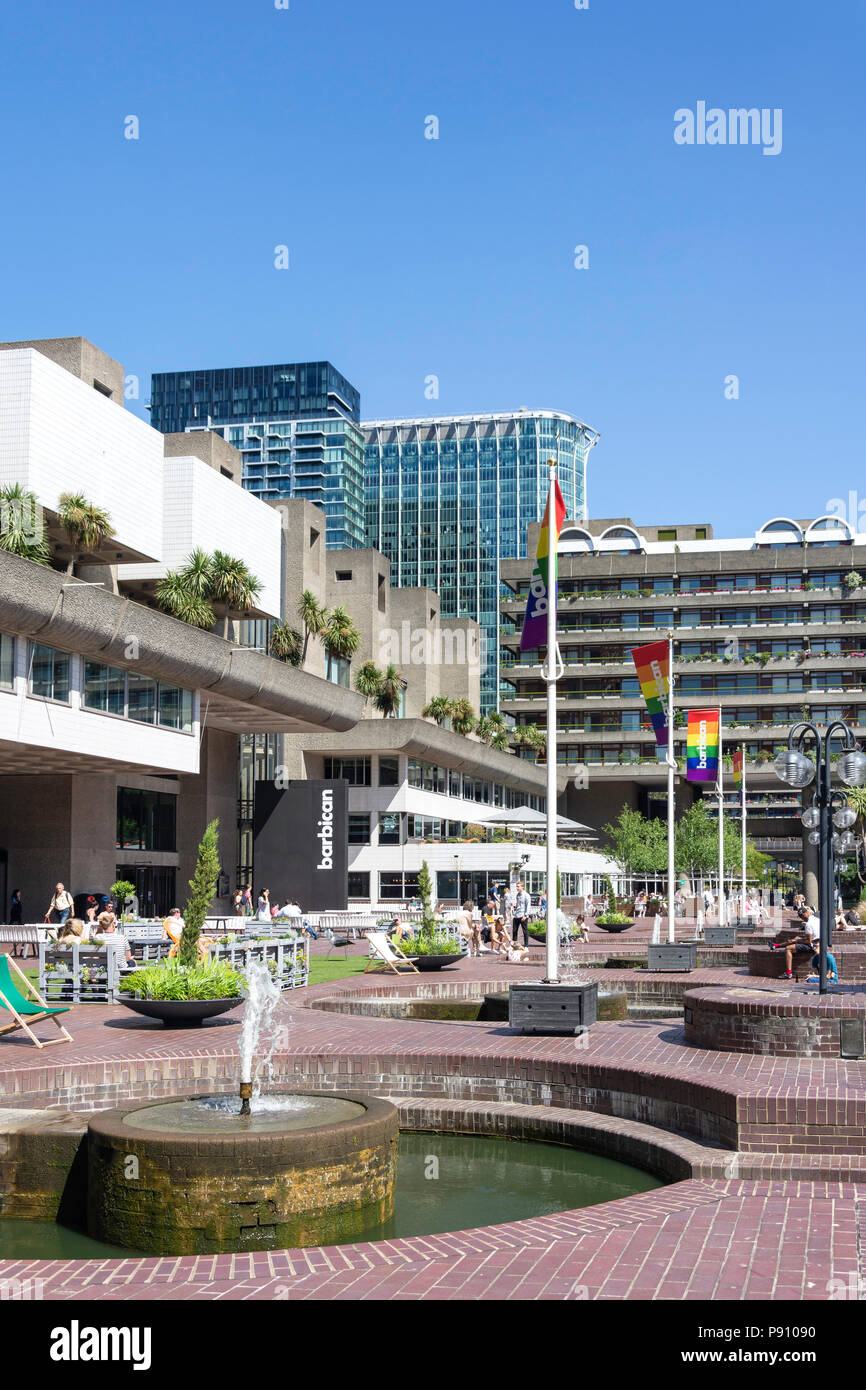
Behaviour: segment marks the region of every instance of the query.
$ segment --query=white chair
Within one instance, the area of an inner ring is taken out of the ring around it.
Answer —
[[[394,973],[399,973],[400,966],[407,967],[415,973],[419,973],[414,962],[418,958],[405,955],[399,946],[391,943],[383,932],[368,932],[367,939],[373,953],[365,968],[365,974],[374,966],[379,967],[386,966]]]

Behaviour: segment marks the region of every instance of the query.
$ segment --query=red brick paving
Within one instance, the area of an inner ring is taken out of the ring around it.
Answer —
[[[337,1088],[362,1086],[398,1098],[410,1114],[424,1090],[452,1118],[461,1105],[468,1125],[496,1125],[504,1107],[514,1123],[527,1114],[639,1143],[642,1131],[655,1135],[694,1175],[655,1191],[585,1210],[457,1234],[326,1249],[174,1259],[136,1256],[125,1260],[0,1262],[0,1276],[40,1277],[47,1298],[412,1299],[827,1299],[827,1281],[859,1274],[858,1205],[866,1191],[866,1063],[711,1052],[686,1045],[679,1020],[594,1025],[584,1046],[570,1038],[516,1036],[502,1024],[411,1021],[326,1013],[307,1007],[317,997],[445,989],[453,993],[542,976],[543,951],[532,951],[539,964],[513,968],[484,955],[434,978],[359,976],[309,989],[285,1000],[286,1045],[277,1055],[277,1079]],[[85,1108],[87,1088],[104,1087],[102,1105],[122,1094],[156,1094],[213,1083],[225,1090],[234,1074],[240,1010],[191,1033],[156,1028],[120,1007],[77,1007],[70,1018],[74,1044],[42,1054],[13,1036],[2,1039],[2,1103]],[[702,970],[681,981],[691,986],[748,984],[743,969]],[[638,971],[593,971],[590,977],[616,984],[638,977]],[[759,987],[791,991],[792,986],[761,979]],[[642,1122],[671,1122],[660,1136]],[[611,955],[627,944],[613,938]]]

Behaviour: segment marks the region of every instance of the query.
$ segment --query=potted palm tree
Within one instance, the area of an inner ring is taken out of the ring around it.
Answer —
[[[220,866],[218,847],[218,819],[213,819],[206,828],[199,846],[195,872],[190,884],[190,896],[184,909],[184,925],[176,960],[170,959],[135,971],[124,978],[119,988],[119,1001],[136,1013],[161,1020],[164,1025],[182,1028],[201,1026],[204,1019],[226,1012],[242,1002],[244,985],[243,977],[226,963],[208,960],[208,949],[202,950],[201,931],[213,897]]]
[[[58,506],[58,517],[70,543],[70,553],[66,573],[74,576],[76,563],[85,554],[90,554],[100,563],[104,563],[98,552],[104,541],[114,534],[109,515],[105,510],[92,503],[81,493],[65,493],[60,496]]]
[[[398,669],[393,663],[389,663],[381,673],[381,678],[378,691],[374,697],[374,703],[384,718],[395,717],[399,709],[402,696],[406,683]]]
[[[0,489],[0,549],[46,566],[50,564],[51,554],[45,531],[44,519],[41,507],[35,494],[25,489],[17,482]]]

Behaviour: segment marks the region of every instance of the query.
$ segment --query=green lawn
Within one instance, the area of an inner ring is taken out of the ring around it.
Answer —
[[[317,956],[311,956],[310,961],[309,981],[310,985],[335,981],[363,972],[368,960],[367,956],[346,958],[341,955],[335,955],[328,959]]]

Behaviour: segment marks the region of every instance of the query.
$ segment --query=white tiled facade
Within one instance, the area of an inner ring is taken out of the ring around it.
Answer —
[[[211,551],[219,549],[245,562],[263,586],[256,606],[268,615],[279,618],[281,598],[281,523],[279,513],[195,456],[177,456],[164,459],[164,510],[161,566],[137,565],[124,566],[122,576],[131,580],[161,578],[166,569],[180,567],[196,547]]]
[[[159,561],[163,554],[163,439],[158,432],[36,350],[29,348],[0,351],[0,487],[17,482],[35,494],[43,507],[55,512],[61,493],[80,491],[109,513],[117,541]]]

